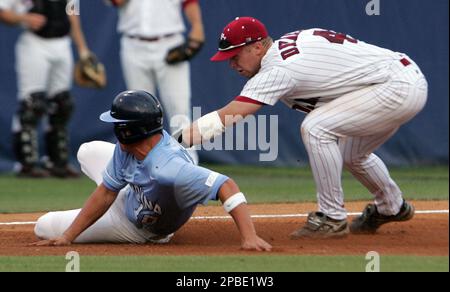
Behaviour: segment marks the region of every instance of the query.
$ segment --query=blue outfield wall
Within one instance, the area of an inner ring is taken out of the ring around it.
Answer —
[[[397,51],[406,53],[418,63],[429,81],[429,98],[425,109],[416,117],[402,128],[384,145],[376,152],[390,165],[448,164],[449,88],[449,45],[448,0],[379,0],[381,10],[379,16],[368,16],[365,9],[370,0],[201,0],[207,40],[204,50],[192,61],[192,72],[193,106],[201,106],[203,114],[222,106],[238,95],[245,80],[229,69],[226,63],[217,64],[209,62],[209,57],[215,52],[218,38],[224,25],[237,16],[255,16],[265,23],[271,35],[276,38],[288,32],[304,28],[319,27],[347,33],[358,39]],[[90,47],[106,65],[109,83],[106,89],[99,91],[74,87],[73,92],[76,102],[76,110],[70,125],[72,156],[74,161],[77,148],[81,143],[92,140],[114,141],[111,127],[98,121],[98,114],[109,108],[112,99],[117,93],[125,89],[119,58],[119,37],[116,32],[117,15],[114,8],[105,6],[101,0],[81,0],[82,23]],[[17,109],[16,92],[16,80],[14,68],[14,46],[21,29],[0,25],[0,138],[0,171],[9,171],[13,164],[10,134],[12,113]],[[289,109],[280,103],[273,107],[266,107],[260,115],[278,115],[278,158],[263,165],[307,165],[307,156],[299,134],[299,127],[305,115]],[[200,151],[201,161],[237,164],[259,164],[260,151],[215,151]]]

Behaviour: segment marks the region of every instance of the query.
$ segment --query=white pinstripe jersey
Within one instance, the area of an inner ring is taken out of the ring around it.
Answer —
[[[292,108],[307,112],[328,101],[344,94],[370,85],[385,82],[391,74],[389,68],[393,61],[402,59],[398,53],[354,39],[349,36],[331,31],[315,28],[287,34],[274,42],[262,61],[260,71],[248,81],[240,95],[273,106],[279,99]]]

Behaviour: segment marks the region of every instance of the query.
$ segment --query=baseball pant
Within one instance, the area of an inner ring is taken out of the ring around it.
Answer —
[[[121,58],[125,81],[129,90],[144,90],[158,96],[162,103],[165,114],[169,120],[170,132],[173,133],[178,129],[187,127],[191,122],[191,98],[190,69],[189,62],[183,62],[173,65],[166,64],[165,58],[169,50],[183,43],[184,39],[180,33],[169,37],[165,37],[155,41],[145,41],[125,36],[121,38]],[[198,164],[198,156],[195,150],[188,149],[189,154],[191,155],[195,163]]]
[[[344,196],[341,183],[342,167],[346,167],[375,197],[375,203],[379,212],[385,215],[394,215],[398,213],[403,201],[402,192],[390,176],[387,168],[380,158],[372,153],[396,132],[400,126],[410,120],[424,107],[427,97],[427,81],[416,64],[412,63],[408,67],[397,61],[391,65],[392,74],[390,79],[386,83],[370,86],[361,90],[347,94],[321,106],[307,115],[301,126],[301,133],[309,158],[317,189],[317,195],[319,210],[334,219],[341,220],[346,218],[346,211],[344,205]]]
[[[127,219],[125,210],[127,187],[120,191],[115,201],[106,213],[98,220],[75,239],[74,243],[97,243],[101,242],[120,243],[143,243],[147,242],[160,243],[167,243],[173,235],[170,235],[162,239],[152,240],[152,237],[159,237],[144,229],[139,229]],[[79,149],[77,156],[83,172],[98,185],[102,183],[102,174],[113,154],[115,145],[107,142],[98,141],[82,144]],[[64,232],[72,223],[79,213],[81,209],[65,211],[50,212],[39,218],[35,227],[35,233],[39,238],[48,239],[61,236]]]
[[[46,92],[47,96],[51,97],[61,92],[68,91],[72,87],[73,71],[73,59],[72,55],[71,42],[69,37],[65,37],[53,39],[44,39],[30,32],[24,32],[20,37],[16,46],[16,69],[18,81],[18,96],[19,100],[23,100],[29,97],[30,94],[37,92]]]

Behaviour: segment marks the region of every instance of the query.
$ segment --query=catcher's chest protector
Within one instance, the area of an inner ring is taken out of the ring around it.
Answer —
[[[70,23],[69,18],[66,12],[67,0],[32,0],[33,4],[33,8],[28,12],[44,15],[47,19],[47,21],[43,28],[38,31],[34,32],[38,35],[44,38],[53,38],[62,37],[68,35],[70,32],[71,27]]]

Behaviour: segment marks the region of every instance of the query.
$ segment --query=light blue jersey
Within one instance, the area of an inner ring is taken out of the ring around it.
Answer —
[[[175,232],[191,217],[197,205],[206,203],[210,200],[218,200],[217,194],[219,189],[228,177],[199,166],[194,165],[188,153],[167,132],[163,131],[163,137],[157,145],[151,150],[143,161],[139,161],[132,155],[121,150],[120,145],[116,145],[113,156],[103,174],[103,184],[109,189],[117,192],[128,185],[126,211],[128,219],[139,228],[144,228],[155,234],[166,235]]]

